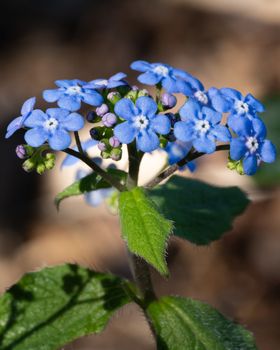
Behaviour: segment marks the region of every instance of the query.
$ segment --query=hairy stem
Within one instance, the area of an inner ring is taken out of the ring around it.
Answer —
[[[195,151],[196,152],[189,153],[187,156],[177,163],[171,166],[161,173],[155,178],[145,185],[146,188],[152,188],[159,184],[164,180],[170,176],[175,172],[181,167],[185,165],[189,162],[194,160],[206,154],[207,153],[203,153]],[[229,150],[229,145],[221,145],[217,146],[216,151],[220,151]]]
[[[103,177],[105,181],[107,181],[111,186],[115,188],[119,191],[122,192],[127,190],[125,186],[117,179],[116,178],[105,171],[83,153],[81,153],[69,148],[68,148],[64,150],[64,152],[79,159],[89,166],[95,172]]]

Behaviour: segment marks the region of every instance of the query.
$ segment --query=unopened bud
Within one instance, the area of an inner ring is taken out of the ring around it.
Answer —
[[[25,160],[25,161],[22,166],[23,168],[26,172],[30,172],[35,169],[36,164],[33,159],[29,159]]]
[[[148,90],[144,89],[140,89],[142,90],[139,90],[138,95],[138,97],[147,96],[149,96],[149,94]]]
[[[97,121],[96,118],[97,120],[96,116],[97,118],[97,113],[96,113],[93,111],[92,111],[88,113],[86,117],[86,118],[89,123],[93,123]]]
[[[110,143],[111,147],[116,148],[120,146],[120,142],[118,138],[116,136],[112,136],[109,140],[109,145]]]
[[[117,161],[119,161],[121,158],[122,154],[122,150],[118,148],[113,148],[115,149],[112,149],[110,156],[112,160]]]
[[[102,105],[96,108],[96,112],[97,116],[103,117],[102,116],[109,112],[109,108],[106,104],[102,104]]]
[[[97,146],[99,149],[99,150],[103,152],[107,150],[107,145],[103,142],[99,142]]]
[[[127,98],[133,101],[135,101],[137,99],[138,95],[138,90],[130,90],[125,96],[125,98]]]
[[[107,98],[112,104],[116,104],[121,98],[121,94],[118,92],[111,92],[107,95]]]
[[[115,114],[113,113],[106,113],[102,118],[102,122],[104,126],[109,127],[111,127],[115,125],[117,121],[117,118]]]
[[[18,158],[23,159],[27,158],[28,156],[25,148],[24,145],[19,145],[17,146],[15,151]]]
[[[39,175],[41,175],[45,172],[46,168],[45,164],[44,163],[40,163],[36,166],[36,170]]]
[[[55,154],[51,153],[47,153],[45,157],[45,161],[44,164],[47,170],[51,170],[55,165],[55,162],[56,158]]]
[[[163,93],[161,96],[161,102],[164,108],[165,107],[166,109],[170,109],[172,108],[176,105],[177,101],[176,97],[174,95],[167,93]]]
[[[91,129],[90,130],[90,135],[92,139],[96,140],[100,140],[102,137],[102,130],[99,128],[93,128]]]

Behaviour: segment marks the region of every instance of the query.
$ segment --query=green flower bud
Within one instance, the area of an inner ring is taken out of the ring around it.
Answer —
[[[34,170],[36,166],[36,161],[35,163],[34,159],[30,158],[32,159],[29,159],[25,160],[23,164],[22,163],[22,167],[26,172],[30,172]]]
[[[114,161],[119,161],[121,159],[122,155],[122,150],[119,148],[113,148],[111,151],[110,155],[111,159],[116,160]]]
[[[104,159],[109,159],[110,157],[110,152],[106,151],[102,151],[101,153],[101,157]]]
[[[148,90],[144,89],[140,89],[142,90],[139,90],[138,95],[138,97],[147,96],[149,96],[149,94]]]
[[[239,161],[237,165],[236,170],[240,175],[244,175],[244,171],[242,161]]]
[[[122,98],[120,93],[118,92],[111,92],[107,95],[107,99],[114,105]]]
[[[127,98],[133,101],[134,102],[135,102],[138,96],[138,90],[130,90],[125,96],[125,98]]]
[[[46,168],[45,164],[44,163],[40,163],[36,166],[36,170],[39,175],[41,175],[45,172]]]
[[[55,165],[55,163],[56,157],[54,153],[47,153],[45,157],[45,159],[44,163],[45,167],[47,170],[51,170]]]

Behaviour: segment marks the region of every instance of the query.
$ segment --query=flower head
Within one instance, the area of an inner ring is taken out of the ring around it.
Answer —
[[[126,81],[124,79],[127,75],[121,72],[120,72],[107,79],[96,79],[91,81],[85,85],[86,88],[97,89],[112,88],[116,88],[116,87],[128,85]]]
[[[253,175],[257,170],[258,165],[263,161],[264,162],[271,163],[275,161],[276,155],[276,150],[274,146],[270,140],[265,139],[266,135],[266,130],[265,126],[261,120],[256,118],[251,120],[244,118],[242,119],[238,119],[235,123],[233,130],[237,135],[237,137],[232,139],[230,145],[230,157],[234,160],[238,160],[242,159],[243,169],[245,174],[249,175]]]
[[[198,102],[191,98],[188,102],[186,102],[179,112],[182,120],[174,124],[174,134],[177,139],[184,142],[192,142],[193,146],[197,151],[205,153],[213,153],[216,148],[216,140],[225,142],[230,140],[230,132],[226,127],[220,124],[222,118],[222,114],[208,107],[203,107]]]
[[[70,146],[71,138],[68,132],[80,130],[84,125],[84,120],[82,116],[76,113],[72,113],[65,109],[55,108],[49,108],[45,113],[38,109],[33,111],[25,121],[24,126],[30,128],[24,135],[25,140],[31,147],[38,147],[47,142],[53,150],[62,150]]]
[[[238,91],[234,89],[228,88],[223,88],[219,90],[227,99],[230,103],[230,107],[228,111],[230,112],[228,119],[228,125],[233,129],[237,120],[237,124],[239,119],[245,118],[249,119],[258,118],[257,113],[261,113],[264,112],[264,108],[260,101],[259,101],[252,95],[248,93],[245,97]]]
[[[134,61],[131,65],[131,69],[142,72],[138,77],[138,81],[144,84],[151,85],[162,84],[163,88],[167,90],[167,92],[172,93],[179,92],[178,81],[186,80],[189,76],[189,74],[179,69],[174,68],[166,64],[160,63],[149,63],[145,61],[140,60],[138,61]]]
[[[124,98],[115,104],[115,113],[121,118],[126,120],[114,128],[114,135],[118,138],[121,143],[128,144],[132,142],[136,139],[136,144],[138,149],[144,152],[150,152],[158,148],[160,144],[158,134],[168,134],[171,126],[169,118],[165,115],[157,114],[157,105],[152,98],[143,96],[145,97],[139,97],[134,104],[130,99]]]
[[[73,80],[58,80],[55,82],[58,87],[58,89],[45,90],[43,93],[43,98],[48,102],[57,102],[59,107],[66,109],[70,111],[78,111],[81,107],[81,101],[92,106],[100,106],[103,101],[103,97],[96,91],[92,88],[87,88],[85,87],[87,83],[77,79]]]
[[[33,97],[25,101],[21,109],[21,115],[13,120],[11,123],[9,123],[5,137],[5,138],[9,138],[11,136],[18,130],[23,127],[25,121],[29,116],[32,111],[33,111],[35,103],[36,103],[36,99],[37,98]]]

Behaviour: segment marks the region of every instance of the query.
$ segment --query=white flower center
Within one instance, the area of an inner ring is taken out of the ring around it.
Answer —
[[[201,133],[206,133],[210,128],[210,123],[206,120],[200,120],[196,122],[195,129],[196,130]]]
[[[259,146],[259,145],[258,141],[256,137],[248,137],[246,143],[246,147],[249,149],[250,153],[255,153],[257,150]]]
[[[141,129],[146,129],[149,124],[149,121],[147,117],[143,115],[138,115],[140,116],[136,116],[134,120],[134,126],[138,129],[143,130]]]
[[[44,128],[48,131],[52,131],[56,129],[59,123],[58,123],[57,119],[56,119],[52,117],[50,118],[44,122]]]
[[[153,72],[159,75],[166,77],[168,75],[169,69],[166,67],[162,65],[160,65],[156,66],[153,70]]]
[[[80,86],[76,85],[78,86],[71,86],[66,89],[66,92],[68,95],[72,95],[79,94],[81,91],[82,90]]]
[[[239,100],[240,101],[236,101],[235,103],[235,107],[238,113],[240,114],[244,114],[248,112],[249,111],[249,107],[247,103],[244,102]]]
[[[102,80],[97,81],[96,80],[95,85],[102,86],[107,86],[108,84],[108,80],[104,79]]]
[[[202,91],[198,91],[194,93],[194,97],[200,102],[201,102],[201,103],[206,105],[208,102],[208,98],[206,94]]]

